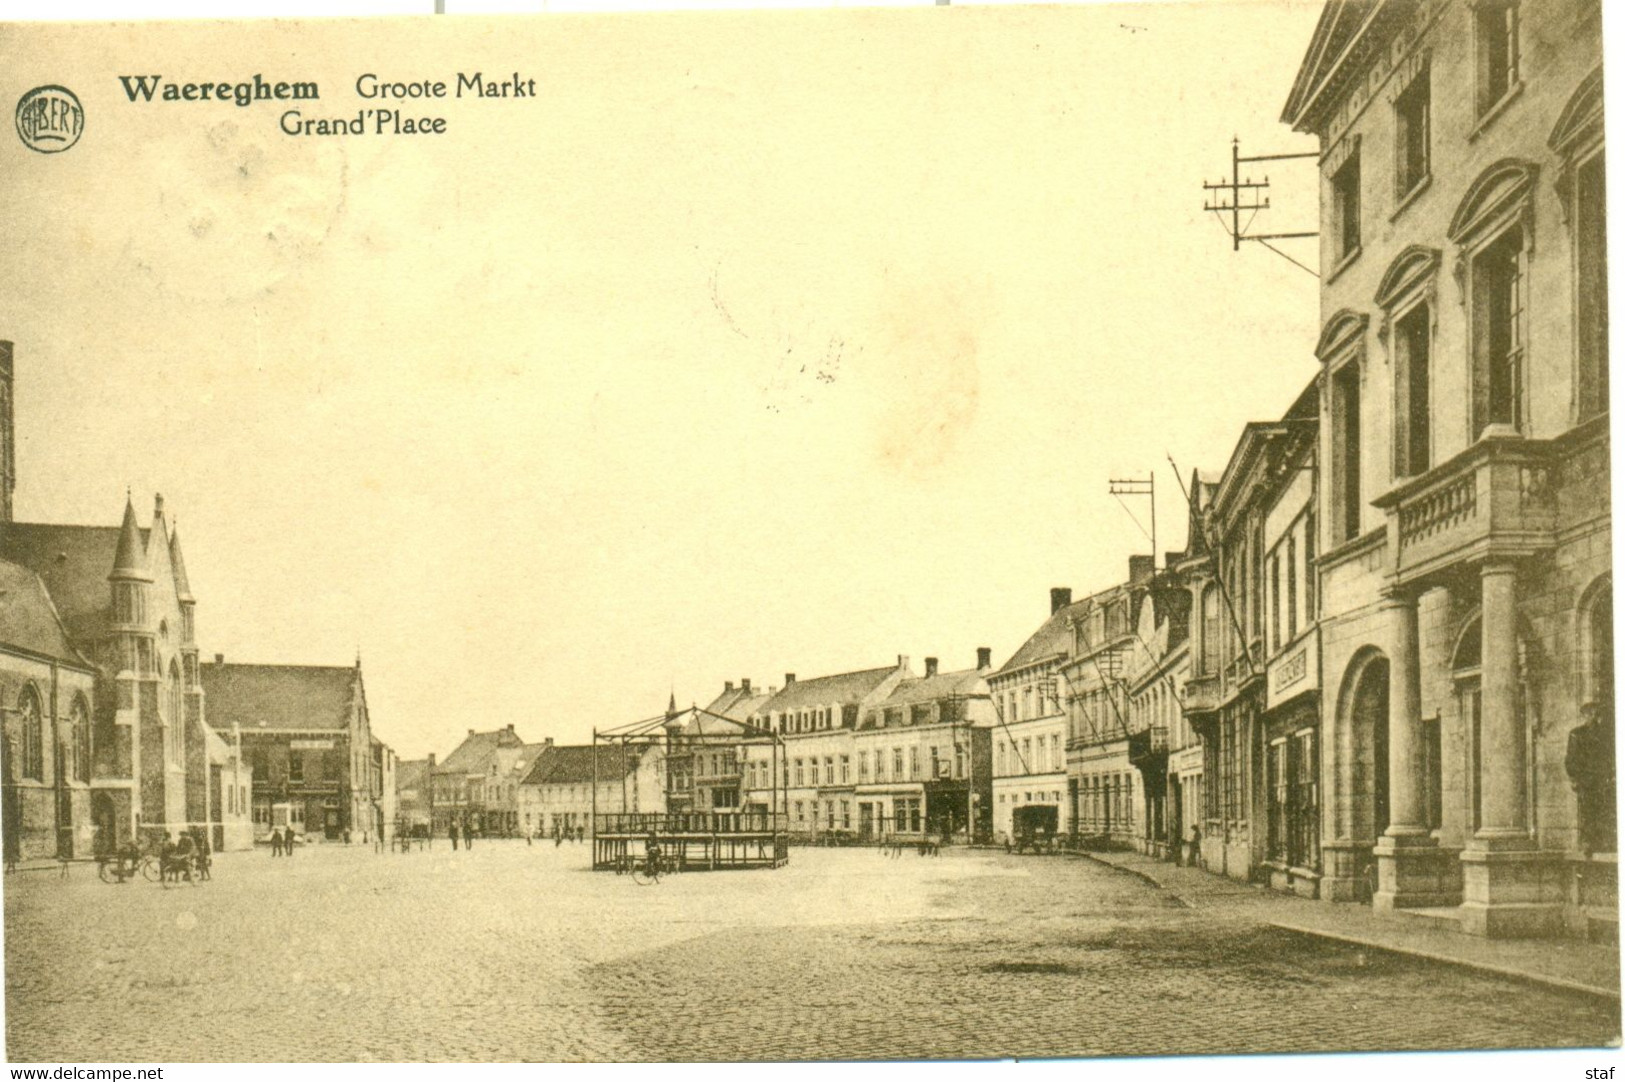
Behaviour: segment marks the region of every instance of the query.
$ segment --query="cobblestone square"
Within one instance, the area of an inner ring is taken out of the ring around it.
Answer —
[[[82,865],[65,881],[46,871],[15,874],[5,879],[7,1050],[11,1060],[310,1061],[709,1060],[963,1058],[1397,1049],[1598,1046],[1617,1039],[1618,1011],[1594,1000],[1292,934],[1228,913],[1192,909],[1140,879],[1088,861],[950,850],[940,858],[884,858],[873,850],[799,849],[781,871],[676,875],[650,886],[586,869],[587,847],[495,842],[453,853],[442,841],[429,853],[379,855],[361,847],[317,847],[280,861],[262,851],[220,857],[210,884],[106,886]]]

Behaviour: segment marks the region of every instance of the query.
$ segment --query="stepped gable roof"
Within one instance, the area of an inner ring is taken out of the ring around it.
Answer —
[[[944,673],[940,672],[934,676],[903,679],[890,695],[878,704],[883,708],[931,702],[954,696],[965,696],[971,694],[977,683],[984,680],[990,674],[976,669]]]
[[[28,654],[61,662],[75,668],[94,672],[94,666],[76,650],[40,577],[27,567],[7,561],[0,561],[0,648],[11,647]]]
[[[455,750],[436,766],[435,773],[440,774],[489,774],[489,760],[500,747],[520,747],[525,743],[510,727],[486,732],[471,732]]]
[[[43,582],[69,636],[76,642],[99,638],[108,623],[111,597],[108,581],[121,539],[121,528],[110,527],[17,523],[0,524],[0,557],[31,569]],[[139,531],[143,550],[149,532]]]
[[[564,746],[553,745],[544,750],[521,783],[528,785],[567,784],[591,784],[596,776],[597,781],[617,780],[634,772],[647,749],[636,745]],[[597,759],[595,775],[594,752]]]
[[[842,704],[857,703],[869,695],[889,676],[898,670],[896,665],[880,668],[794,681],[754,709],[757,713],[789,711],[838,703]]]
[[[348,730],[358,670],[352,666],[320,666],[207,663],[200,667],[210,724],[223,730],[238,724],[244,731],[310,730]]]

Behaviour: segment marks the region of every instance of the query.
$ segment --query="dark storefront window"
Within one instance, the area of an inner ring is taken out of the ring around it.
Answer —
[[[1267,852],[1270,860],[1296,867],[1313,869],[1318,867],[1319,845],[1318,757],[1316,751],[1315,731],[1310,729],[1277,739],[1266,750],[1269,804]]]

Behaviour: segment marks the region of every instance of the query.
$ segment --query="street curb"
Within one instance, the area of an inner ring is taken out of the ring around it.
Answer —
[[[1074,855],[1080,856],[1099,866],[1133,876],[1165,893],[1185,908],[1192,909],[1196,908],[1192,902],[1151,875],[1141,870],[1114,863],[1087,852],[1079,852]]]
[[[1411,947],[1404,947],[1347,934],[1328,931],[1261,916],[1260,923],[1303,935],[1356,946],[1395,955],[1418,958],[1436,963],[1485,973],[1531,985],[1603,999],[1617,1005],[1622,1001],[1620,989],[1612,989],[1486,962],[1481,962]],[[1131,874],[1173,896],[1188,908],[1195,908],[1194,904],[1167,885],[1144,871],[1120,865],[1084,852],[1082,855],[1099,865]]]
[[[1263,923],[1295,933],[1356,946],[1391,954],[1418,958],[1445,965],[1482,972],[1527,984],[1604,999],[1618,1005],[1621,1001],[1621,991],[1489,963],[1470,960],[1417,948],[1398,946],[1349,935],[1293,924],[1282,920],[1264,918]]]

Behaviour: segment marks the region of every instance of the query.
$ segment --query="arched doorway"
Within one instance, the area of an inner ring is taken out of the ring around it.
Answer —
[[[1565,769],[1575,800],[1575,840],[1583,855],[1619,852],[1616,819],[1616,735],[1611,578],[1604,576],[1583,594],[1580,617],[1581,659],[1580,698],[1574,726],[1567,735]]]
[[[98,856],[107,855],[116,849],[120,840],[117,828],[117,813],[112,794],[104,790],[96,790],[92,792],[91,805],[92,820],[95,832],[95,851]]]
[[[1351,813],[1350,836],[1360,848],[1356,873],[1362,881],[1357,892],[1362,901],[1369,901],[1375,881],[1375,859],[1371,849],[1390,823],[1389,730],[1389,663],[1385,656],[1374,650],[1354,665],[1345,685],[1344,713],[1350,738],[1349,804]]]

